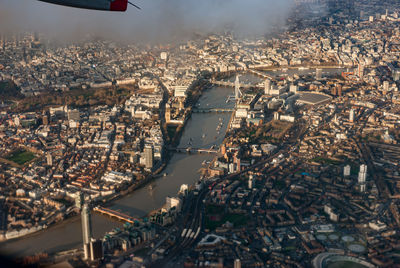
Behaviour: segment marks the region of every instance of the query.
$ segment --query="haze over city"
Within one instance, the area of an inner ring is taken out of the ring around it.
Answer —
[[[101,37],[109,37],[116,40],[134,40],[141,41],[145,40],[156,41],[160,40],[175,41],[184,38],[192,37],[195,33],[206,33],[230,30],[246,35],[266,33],[274,27],[284,25],[287,17],[294,6],[294,2],[290,0],[275,1],[271,0],[251,0],[247,1],[233,0],[221,0],[217,1],[211,0],[198,1],[176,0],[167,1],[163,0],[145,1],[139,4],[142,10],[132,9],[123,14],[119,13],[102,12],[62,7],[41,2],[28,0],[14,1],[0,0],[0,29],[12,32],[30,30],[43,32],[63,40],[77,40],[89,34]]]
[[[355,268],[400,267],[400,2],[396,0],[291,0],[284,1],[195,0],[134,0],[135,7],[126,0],[82,0],[10,1],[0,0],[0,267],[168,267],[208,267],[212,268],[271,267]]]

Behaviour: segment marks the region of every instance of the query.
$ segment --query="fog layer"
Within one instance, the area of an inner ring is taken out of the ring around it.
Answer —
[[[132,0],[143,9],[138,10],[130,6],[127,12],[121,13],[85,10],[58,6],[33,0],[0,0],[0,32],[12,32],[30,30],[52,35],[57,38],[64,39],[78,39],[88,34],[93,34],[101,37],[116,38],[128,40],[172,40],[189,36],[194,33],[204,33],[231,30],[239,34],[263,34],[268,32],[277,25],[283,25],[293,5],[293,0]]]

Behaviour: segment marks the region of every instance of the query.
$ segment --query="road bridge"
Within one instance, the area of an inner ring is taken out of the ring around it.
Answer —
[[[229,87],[235,88],[235,84],[234,82],[224,81],[219,81],[211,78],[210,83],[220,86]],[[261,88],[261,86],[257,84],[256,85],[252,84],[250,84],[240,83],[240,88],[248,89],[251,88]]]
[[[248,73],[249,71],[250,73],[260,77],[264,79],[267,79],[272,80],[273,78],[265,73],[262,72],[257,70],[252,69],[248,69]]]
[[[177,148],[172,147],[168,149],[171,151],[174,151],[180,153],[197,153],[201,154],[202,153],[211,154],[215,154],[219,152],[218,150],[212,148],[206,149],[208,148],[195,148],[191,147],[183,148],[185,147]]]
[[[194,110],[193,108],[193,113],[230,113],[234,111],[234,109],[226,108],[195,108]]]

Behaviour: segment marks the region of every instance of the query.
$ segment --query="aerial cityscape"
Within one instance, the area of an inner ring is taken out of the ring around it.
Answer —
[[[257,30],[248,35],[230,26],[214,32],[201,31],[173,40],[122,40],[90,34],[78,39],[60,40],[37,30],[10,31],[0,28],[0,267],[233,267],[304,267],[325,268],[348,267],[400,267],[400,2],[395,0],[292,0],[283,18],[261,35]],[[135,8],[133,12],[152,12]]]

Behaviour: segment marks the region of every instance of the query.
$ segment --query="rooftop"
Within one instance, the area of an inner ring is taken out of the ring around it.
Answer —
[[[302,104],[313,105],[319,105],[328,102],[332,100],[332,97],[328,95],[322,93],[314,92],[301,92],[300,94],[299,92],[300,98],[296,101]]]

